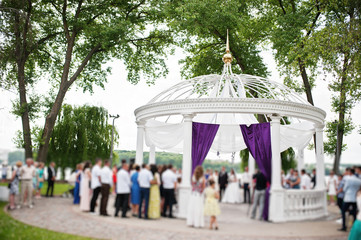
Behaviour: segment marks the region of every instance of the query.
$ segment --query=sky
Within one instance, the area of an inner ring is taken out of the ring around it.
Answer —
[[[112,73],[109,77],[104,89],[97,87],[94,88],[94,94],[83,93],[81,89],[72,88],[67,94],[64,103],[75,105],[81,105],[85,104],[105,107],[111,115],[119,114],[121,116],[114,122],[119,134],[119,143],[113,148],[121,150],[135,150],[136,144],[136,133],[137,129],[135,121],[134,110],[150,101],[156,95],[181,81],[179,60],[186,56],[181,50],[177,49],[174,55],[169,56],[167,62],[169,73],[167,77],[156,80],[154,85],[148,86],[144,80],[135,85],[129,83],[126,79],[126,71],[123,64],[119,61],[114,61],[107,64],[113,68]],[[0,156],[2,151],[16,148],[13,141],[16,131],[21,129],[21,120],[10,113],[12,106],[12,101],[18,96],[14,93],[0,89]],[[341,163],[361,163],[360,155],[361,151],[361,135],[356,132],[361,124],[361,105],[359,102],[352,111],[352,118],[357,128],[349,135],[344,138],[344,141],[347,145],[347,150],[341,154]],[[329,80],[320,75],[316,87],[313,91],[314,102],[316,106],[326,111],[327,115],[326,120],[331,121],[336,120],[336,115],[330,110],[331,94],[327,87]],[[261,54],[271,74],[269,79],[282,83],[271,51],[265,49]],[[305,163],[315,163],[315,155],[313,150],[305,150]],[[40,82],[36,91],[44,94],[50,86],[45,82]],[[206,158],[213,159],[219,159],[216,154],[210,153]],[[219,158],[230,160],[230,154],[221,154]],[[325,155],[325,161],[331,163],[334,157]],[[41,119],[34,123],[42,127],[45,120]],[[239,161],[239,156],[237,153],[235,162]],[[220,64],[223,64],[222,60],[220,55]],[[144,151],[150,150],[145,146]],[[109,122],[111,125],[111,118]]]

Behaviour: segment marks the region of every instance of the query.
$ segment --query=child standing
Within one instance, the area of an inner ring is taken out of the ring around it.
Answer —
[[[215,188],[215,183],[213,179],[212,178],[209,182],[209,187],[206,188],[205,193],[206,199],[204,208],[204,212],[205,216],[210,216],[210,229],[213,229],[213,225],[215,226],[215,230],[218,230],[218,226],[216,218],[216,216],[220,215],[220,209],[218,203],[219,195]]]

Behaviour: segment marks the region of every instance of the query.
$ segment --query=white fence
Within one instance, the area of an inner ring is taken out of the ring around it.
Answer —
[[[327,215],[327,194],[325,190],[285,190],[284,193],[284,217],[286,221],[295,221],[311,219],[316,219]]]

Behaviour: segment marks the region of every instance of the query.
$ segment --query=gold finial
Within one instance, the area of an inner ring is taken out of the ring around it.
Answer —
[[[226,53],[229,53],[230,52],[229,47],[229,39],[228,28],[227,30],[227,34],[226,47]]]
[[[228,30],[227,28],[227,33],[226,48],[226,53],[223,57],[223,62],[226,63],[231,63],[233,58],[232,57],[231,53],[230,55],[229,43],[229,39]]]

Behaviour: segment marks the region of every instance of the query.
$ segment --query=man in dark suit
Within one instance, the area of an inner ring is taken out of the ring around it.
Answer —
[[[52,162],[49,164],[48,171],[48,185],[46,195],[47,198],[49,195],[49,191],[51,188],[51,191],[50,196],[53,197],[54,184],[56,176],[55,168],[55,164],[56,163]]]
[[[225,172],[225,167],[222,167],[221,173],[220,171],[218,178],[219,190],[219,201],[221,201],[222,197],[222,192],[224,192],[228,184],[228,175],[226,171]]]

